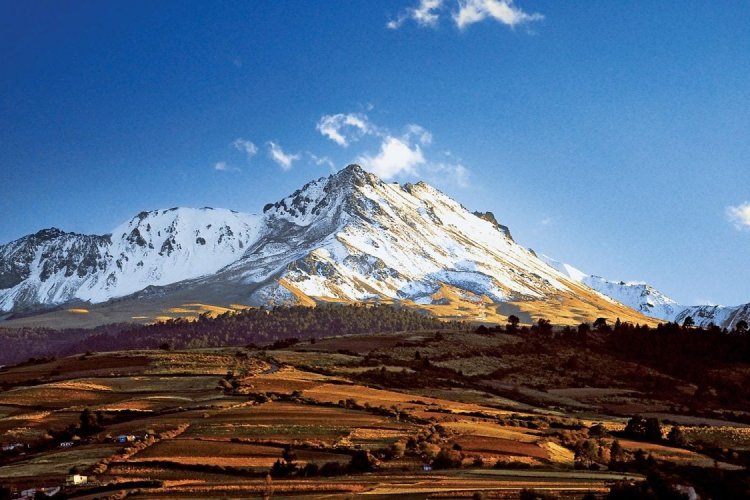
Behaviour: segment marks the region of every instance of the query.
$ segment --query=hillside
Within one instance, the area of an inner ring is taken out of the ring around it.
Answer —
[[[7,448],[0,452],[0,488],[59,487],[72,467],[88,477],[89,484],[65,489],[68,498],[100,496],[126,490],[135,498],[262,496],[306,495],[400,494],[422,499],[434,495],[468,498],[479,492],[494,498],[518,498],[521,489],[536,489],[571,499],[589,493],[603,499],[611,489],[628,495],[612,498],[636,498],[638,489],[691,485],[703,497],[740,498],[748,493],[744,480],[750,459],[747,390],[732,390],[733,382],[747,388],[747,363],[729,361],[740,349],[729,344],[742,338],[724,334],[712,339],[686,331],[576,332],[498,329],[472,332],[447,329],[322,338],[267,346],[178,350],[133,350],[41,359],[0,370],[0,440]],[[648,416],[660,435],[642,433],[635,415]],[[681,345],[680,365],[668,363],[675,340]],[[710,359],[703,355],[701,341],[718,345]],[[625,337],[631,339],[629,351],[616,344]],[[679,423],[679,439],[670,436]]]

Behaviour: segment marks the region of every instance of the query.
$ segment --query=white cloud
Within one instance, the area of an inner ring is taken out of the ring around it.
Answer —
[[[356,156],[354,161],[367,170],[386,180],[401,176],[424,177],[438,184],[451,183],[465,188],[469,185],[469,170],[447,152],[448,159],[444,161],[432,161],[426,157],[424,148],[429,148],[433,141],[433,136],[426,128],[414,123],[406,124],[401,134],[394,133],[387,128],[378,126],[370,121],[367,115],[360,113],[341,113],[333,115],[323,115],[316,126],[321,134],[344,147],[366,136],[379,138],[380,144],[377,153],[362,153]],[[335,164],[327,157],[319,157],[312,153],[306,152],[316,165],[326,165],[333,169]]]
[[[459,29],[463,29],[473,24],[489,18],[511,27],[529,22],[541,20],[544,16],[537,13],[527,13],[515,5],[513,0],[456,0],[457,10],[452,13],[453,20]],[[386,27],[390,29],[398,29],[408,21],[414,21],[418,26],[435,28],[439,23],[442,13],[445,8],[445,0],[419,0],[419,4],[415,7],[404,10],[397,18],[386,23]]]
[[[257,154],[258,150],[256,146],[253,142],[239,138],[232,143],[233,147],[239,151],[244,152],[247,156],[248,161]]]
[[[425,163],[425,160],[421,148],[417,145],[412,146],[408,142],[401,139],[390,136],[386,136],[381,145],[379,153],[374,156],[362,155],[357,158],[357,163],[367,170],[386,180],[391,179],[401,174],[409,174],[414,175],[416,172],[416,167]]]
[[[386,25],[389,29],[398,29],[408,20],[414,20],[418,25],[426,27],[434,27],[438,24],[439,18],[438,12],[443,4],[443,0],[420,0],[419,6],[413,8],[407,9],[399,15],[397,19],[389,21]]]
[[[746,230],[750,229],[750,202],[745,202],[737,206],[731,206],[727,208],[726,212],[729,219],[735,226],[739,230]]]
[[[335,169],[335,165],[333,161],[329,157],[325,156],[320,157],[311,152],[307,152],[307,154],[310,158],[313,163],[318,166],[328,166],[331,170]]]
[[[299,160],[300,156],[299,154],[288,154],[283,151],[280,145],[270,140],[267,144],[269,148],[269,157],[275,162],[284,170],[289,170],[292,166],[293,162]]]
[[[222,161],[214,163],[214,169],[217,171],[224,171],[222,172],[231,171],[239,171],[239,168],[232,166],[228,165],[226,162]]]
[[[377,133],[376,129],[369,121],[366,115],[358,113],[350,113],[346,114],[341,113],[333,115],[324,115],[319,121],[316,126],[317,130],[323,135],[327,137],[341,146],[346,147],[352,142],[357,140],[364,135],[371,135]]]
[[[459,29],[463,29],[475,23],[480,22],[488,18],[492,18],[501,23],[511,27],[525,23],[540,20],[544,18],[541,14],[535,13],[531,14],[527,13],[515,6],[513,0],[458,0],[459,10],[453,14],[453,19]]]

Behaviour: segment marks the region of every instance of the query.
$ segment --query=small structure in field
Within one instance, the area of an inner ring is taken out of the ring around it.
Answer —
[[[132,442],[136,440],[136,436],[132,435],[120,435],[114,440],[117,442],[122,444]]]
[[[88,483],[88,476],[77,474],[72,474],[67,476],[66,481],[66,486],[76,486],[83,485]]]

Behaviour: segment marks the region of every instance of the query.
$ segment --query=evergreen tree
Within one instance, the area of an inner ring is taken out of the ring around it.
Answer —
[[[652,417],[645,420],[645,433],[644,438],[649,441],[654,442],[659,442],[663,440],[661,426],[659,420],[656,418]]]
[[[593,326],[597,331],[604,331],[608,329],[607,320],[608,319],[603,317],[599,317],[594,321]]]
[[[685,447],[687,444],[687,440],[682,429],[678,426],[673,426],[668,434],[667,439],[670,445],[678,447]]]
[[[507,319],[507,327],[506,327],[508,332],[515,332],[517,329],[520,322],[520,318],[518,316],[511,314]]]

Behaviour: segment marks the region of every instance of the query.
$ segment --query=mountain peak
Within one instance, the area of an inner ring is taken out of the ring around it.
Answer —
[[[375,175],[366,171],[359,164],[349,164],[349,165],[330,176],[328,179],[336,185],[341,187],[351,185],[357,187],[362,187],[368,184],[373,185],[379,183],[383,183],[381,179]]]
[[[49,228],[43,229],[35,233],[34,232],[34,237],[42,241],[48,241],[63,235],[67,233],[56,227],[51,227]]]
[[[574,292],[573,282],[541,261],[512,240],[508,232],[491,213],[474,213],[427,183],[405,184],[387,183],[353,163],[335,173],[310,182],[283,199],[265,206],[262,215],[241,214],[223,209],[172,208],[141,212],[106,236],[74,236],[55,229],[40,233],[52,240],[0,246],[0,311],[61,304],[74,300],[100,303],[159,286],[158,294],[164,301],[181,300],[176,297],[230,304],[265,305],[280,303],[313,303],[318,300],[353,302],[367,300],[403,301],[444,314],[446,299],[464,304],[450,312],[463,316],[476,314],[476,319],[502,318],[494,304],[510,301],[542,301]],[[587,298],[599,304],[598,295]]]
[[[353,175],[362,175],[366,173],[359,164],[350,164],[345,167],[339,171],[339,174],[344,173],[345,173]]]

